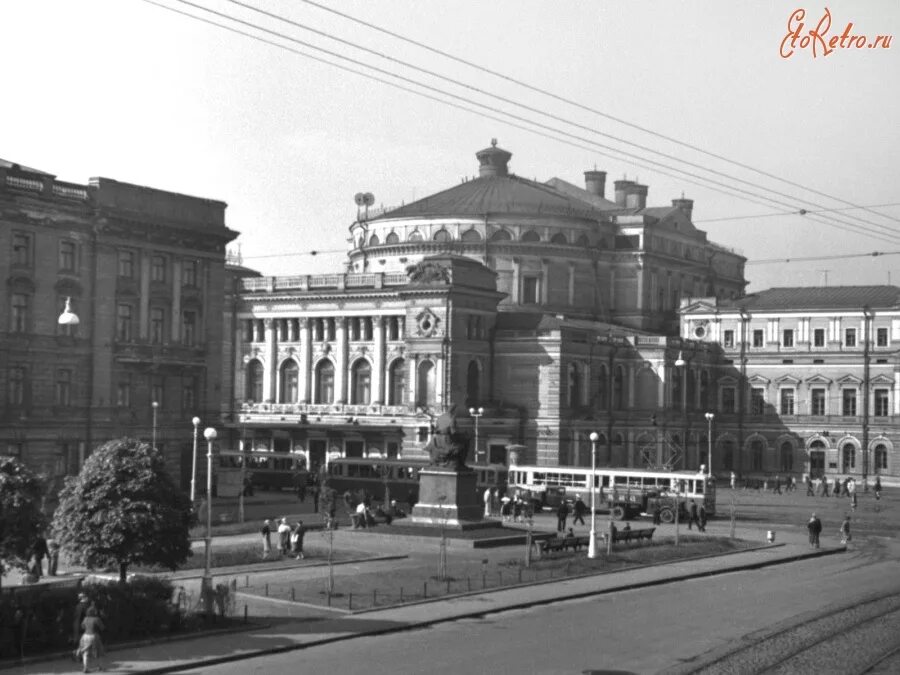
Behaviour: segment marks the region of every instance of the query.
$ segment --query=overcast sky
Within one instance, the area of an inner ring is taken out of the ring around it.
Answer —
[[[717,243],[737,249],[747,257],[750,289],[794,285],[900,283],[900,255],[760,264],[764,260],[900,251],[900,194],[897,165],[900,154],[900,42],[888,48],[836,49],[826,56],[797,44],[790,58],[780,55],[790,16],[798,8],[806,9],[804,35],[822,19],[825,5],[775,2],[566,2],[534,0],[316,0],[327,6],[578,103],[579,108],[426,51],[298,0],[246,0],[249,4],[348,41],[344,45],[223,0],[195,0],[202,5],[483,104],[495,112],[456,99],[457,109],[137,0],[7,1],[2,3],[3,104],[0,108],[0,156],[80,183],[98,175],[228,202],[227,223],[239,232],[245,263],[267,274],[302,274],[341,270],[357,191],[374,192],[376,204],[398,205],[449,187],[478,172],[474,153],[494,139],[512,154],[511,171],[543,181],[555,176],[582,185],[585,169],[606,169],[609,183],[624,176],[649,185],[649,205],[665,205],[682,194],[695,200],[694,220]],[[853,22],[852,35],[900,35],[900,1],[875,0],[869,2],[829,1],[831,38]],[[355,43],[552,115],[554,120],[353,48]],[[601,112],[822,193],[811,193],[611,120]],[[886,204],[893,206],[827,212],[853,226],[819,222],[808,215],[767,215]],[[750,193],[752,202],[717,192],[686,171]],[[336,61],[307,47],[232,22],[233,27]],[[718,175],[623,144],[625,140],[727,175]],[[157,0],[165,5],[225,23],[178,0]],[[551,128],[525,131],[506,112],[536,121]],[[642,156],[641,162],[598,147],[597,143]]]

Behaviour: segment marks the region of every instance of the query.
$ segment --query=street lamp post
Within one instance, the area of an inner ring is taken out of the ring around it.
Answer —
[[[205,563],[201,594],[204,600],[204,605],[207,616],[211,616],[212,600],[211,555],[212,496],[213,474],[213,445],[217,435],[215,428],[209,427],[204,430],[204,436],[207,441],[207,503],[205,549]]]
[[[190,498],[193,506],[196,496],[196,480],[197,462],[198,440],[198,428],[201,421],[200,418],[196,416],[192,418],[193,430],[193,444],[192,463],[191,486]]]
[[[712,478],[712,446],[713,448],[712,439],[712,423],[715,417],[714,413],[708,412],[704,414],[708,424],[708,451],[707,474],[709,478]]]
[[[475,447],[475,461],[478,462],[479,458],[479,419],[484,415],[484,408],[482,407],[477,408],[471,407],[468,411],[469,413],[474,419]]]
[[[156,400],[151,403],[152,409],[152,447],[156,450],[157,428],[157,413],[159,404]]]
[[[595,513],[595,500],[596,462],[597,446],[599,439],[599,434],[593,431],[590,436],[592,451],[591,477],[589,482],[590,496],[591,519],[589,540],[588,553],[588,559],[594,559],[597,557],[596,544]]]

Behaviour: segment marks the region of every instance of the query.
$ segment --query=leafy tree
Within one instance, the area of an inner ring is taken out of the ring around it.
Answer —
[[[122,438],[106,443],[89,456],[78,476],[68,478],[60,496],[60,503],[54,515],[54,532],[72,560],[92,568],[118,566],[120,581],[125,582],[129,565],[159,565],[174,570],[191,555],[189,529],[196,522],[188,496],[178,489],[169,474],[160,453],[147,444],[133,438]]]
[[[37,535],[43,531],[46,519],[40,508],[43,496],[43,487],[38,477],[24,464],[16,458],[8,456],[0,456],[0,581],[7,567],[25,568],[31,553]]]

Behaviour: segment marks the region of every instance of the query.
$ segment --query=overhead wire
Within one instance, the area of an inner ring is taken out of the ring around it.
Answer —
[[[492,111],[534,126],[596,146],[629,158],[629,163],[648,168],[645,164],[637,164],[634,159],[652,164],[655,170],[659,171],[658,167],[664,167],[677,172],[679,180],[688,175],[704,182],[700,186],[759,204],[761,199],[773,204],[793,209],[794,205],[785,203],[765,195],[761,195],[674,167],[639,156],[621,149],[605,145],[512,113],[494,108],[482,103],[432,86],[332,51],[253,23],[186,0],[175,0],[180,3],[191,7],[304,46],[330,56],[437,93]],[[257,40],[380,82],[468,112],[473,111],[450,101],[432,96],[335,63],[260,37],[151,0],[142,1],[205,23]],[[851,230],[866,236],[887,241],[896,241],[900,234],[891,233],[892,239],[879,232],[873,232],[861,225],[832,218],[824,220],[818,217],[817,222],[828,226]],[[561,142],[565,141],[484,113],[477,114]],[[582,146],[577,146],[603,156],[620,157]],[[717,186],[747,195],[742,196],[710,186]],[[673,175],[660,170],[663,175]]]
[[[760,189],[770,191],[776,195],[822,208],[822,205],[803,198],[777,191],[762,185],[677,157],[564,118],[554,114],[514,100],[476,86],[413,64],[375,49],[366,47],[278,14],[254,6],[239,0],[225,0],[230,3],[325,38],[428,75],[542,116],[616,141],[688,166]],[[887,226],[867,220],[861,221],[873,228],[885,229],[895,238],[899,234]],[[187,0],[175,0],[195,7],[199,6]],[[854,204],[826,195],[830,198],[846,204]],[[899,222],[900,220],[888,217]]]
[[[862,209],[881,217],[900,223],[900,219],[871,210],[880,206],[862,206],[771,173],[707,150],[698,146],[661,133],[539,87],[424,43],[345,13],[312,0],[299,0],[305,3],[441,56],[501,79],[625,126],[656,137],[772,179],[845,204],[854,209]]]

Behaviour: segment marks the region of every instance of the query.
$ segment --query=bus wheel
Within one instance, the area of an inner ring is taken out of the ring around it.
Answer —
[[[611,511],[612,517],[616,520],[623,520],[626,513],[624,507],[620,506],[614,506]]]
[[[673,523],[675,519],[674,511],[670,508],[663,508],[660,512],[660,519],[662,523],[669,524]]]

